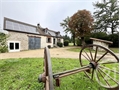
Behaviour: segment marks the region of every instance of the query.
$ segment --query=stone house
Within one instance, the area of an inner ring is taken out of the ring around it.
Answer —
[[[8,47],[9,52],[14,52],[24,50],[36,49],[43,48],[47,46],[53,47],[57,46],[57,42],[59,42],[63,43],[63,37],[61,36],[59,30],[58,32],[51,30],[50,30],[47,28],[42,28],[38,23],[36,26],[32,25],[26,23],[11,19],[5,17],[4,20],[4,31],[5,29],[8,33],[8,37],[7,41]]]

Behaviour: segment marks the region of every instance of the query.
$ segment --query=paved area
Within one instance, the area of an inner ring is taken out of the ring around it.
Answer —
[[[27,58],[42,57],[43,59],[44,53],[44,49],[39,49],[35,50],[31,50],[18,52],[4,53],[0,54],[0,59],[15,58]],[[75,48],[73,47],[66,47],[62,48],[53,48],[49,49],[50,53],[50,56],[53,57],[68,58],[78,58],[79,56],[79,52],[73,52],[66,50],[70,48]]]
[[[36,50],[32,50],[17,52],[5,53],[1,53],[0,55],[0,59],[15,58],[39,58],[39,57],[43,58],[44,54],[44,49],[38,49]],[[74,58],[78,59],[79,57],[79,52],[73,52],[66,49],[72,48],[76,48],[74,47],[64,47],[62,48],[53,48],[49,49],[50,53],[51,58],[52,57],[59,58]],[[113,59],[111,55],[110,54],[107,58],[110,60],[111,59]],[[116,55],[119,57],[119,56],[118,52]],[[102,55],[98,55],[98,57],[100,56]]]

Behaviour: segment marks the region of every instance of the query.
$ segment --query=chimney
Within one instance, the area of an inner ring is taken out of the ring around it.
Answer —
[[[37,27],[41,27],[39,23],[38,22]]]

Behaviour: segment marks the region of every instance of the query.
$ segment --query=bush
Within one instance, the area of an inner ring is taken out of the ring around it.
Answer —
[[[64,46],[68,46],[69,45],[69,41],[67,40],[64,41]]]
[[[119,47],[119,33],[115,34],[112,34],[108,35],[108,40],[113,42],[114,43],[109,46],[112,47]]]
[[[8,48],[6,44],[6,41],[7,37],[4,33],[0,33],[0,53],[3,53],[8,52]]]
[[[51,45],[48,45],[48,48],[51,48]]]
[[[80,39],[77,38],[76,41],[77,46],[81,46],[82,43]]]
[[[92,33],[91,36],[93,38],[102,39],[103,40],[107,40],[108,36],[105,32],[98,32],[96,33]]]
[[[63,47],[63,43],[57,42],[57,46],[62,47]]]

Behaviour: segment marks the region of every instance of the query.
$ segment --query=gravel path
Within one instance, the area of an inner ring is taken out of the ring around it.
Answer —
[[[0,54],[0,59],[15,58],[39,58],[39,57],[43,58],[44,54],[44,49],[39,49],[35,50],[31,50],[18,52],[4,53]],[[62,48],[53,48],[49,49],[50,53],[51,58],[52,57],[61,58],[74,58],[78,59],[79,57],[79,52],[74,52],[66,50],[70,48],[76,48],[74,47],[64,47]],[[109,59],[111,58],[112,60],[111,56],[112,57],[110,54]],[[116,55],[119,56],[118,52]]]
[[[31,50],[18,52],[4,53],[0,54],[0,59],[15,58],[31,58],[42,57],[43,59],[44,53],[44,49],[40,49],[36,50]],[[67,58],[78,58],[79,56],[79,52],[72,52],[65,49],[73,48],[75,47],[65,47],[63,48],[53,48],[49,49],[50,53],[51,58],[52,57]]]

